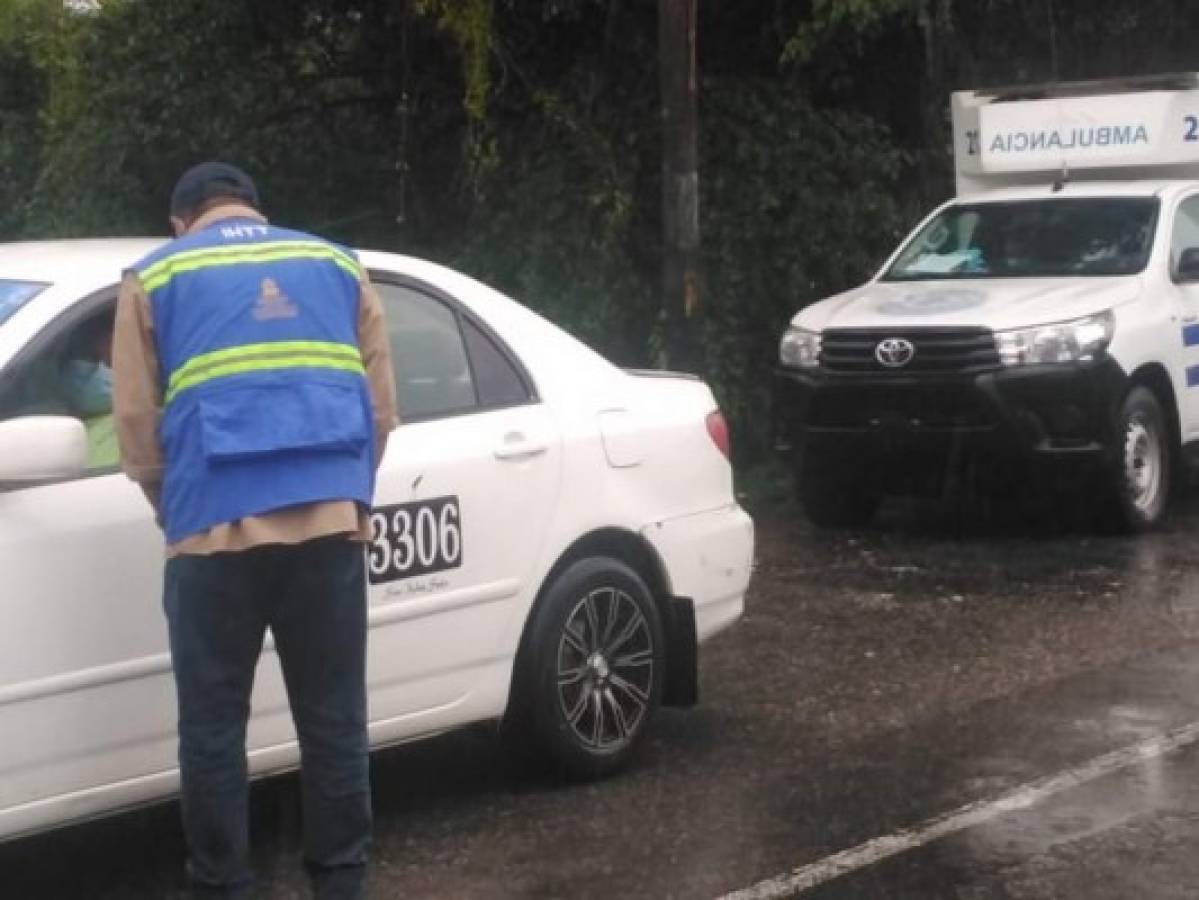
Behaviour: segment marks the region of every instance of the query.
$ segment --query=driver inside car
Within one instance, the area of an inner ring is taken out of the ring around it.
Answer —
[[[96,317],[84,323],[70,336],[58,373],[59,392],[70,413],[81,419],[86,427],[88,448],[87,469],[93,469],[116,466],[120,460],[112,412],[112,384],[111,355],[113,328],[113,317],[109,314]]]

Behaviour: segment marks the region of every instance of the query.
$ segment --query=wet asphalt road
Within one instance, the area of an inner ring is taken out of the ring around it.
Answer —
[[[745,619],[702,653],[702,705],[691,711],[663,711],[632,771],[597,785],[565,785],[528,771],[504,754],[491,728],[479,727],[375,755],[377,846],[372,898],[715,898],[1062,771],[1199,719],[1199,498],[1191,496],[1165,532],[1141,538],[1097,537],[1051,520],[997,523],[980,511],[894,503],[869,531],[819,533],[786,508],[759,511],[759,561]],[[798,896],[813,898],[1054,898],[1084,900],[1199,897],[1199,744],[1154,756],[825,882]],[[165,805],[0,846],[0,898],[130,898],[179,896],[181,846],[175,806]],[[295,778],[283,777],[255,786],[254,839],[264,898],[306,897],[299,861],[298,793]]]

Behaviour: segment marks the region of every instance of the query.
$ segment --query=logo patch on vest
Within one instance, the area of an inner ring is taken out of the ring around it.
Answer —
[[[259,321],[293,318],[298,315],[298,309],[281,290],[276,282],[270,278],[264,278],[261,284],[259,295],[252,313],[254,318]]]

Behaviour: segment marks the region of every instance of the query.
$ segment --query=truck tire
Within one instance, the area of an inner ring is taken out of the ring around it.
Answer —
[[[870,484],[865,473],[851,470],[841,462],[824,455],[806,455],[798,469],[796,481],[799,502],[809,520],[818,527],[853,527],[866,525],[872,520],[881,501],[881,492]]]
[[[1149,530],[1161,523],[1167,513],[1173,478],[1173,457],[1170,444],[1170,432],[1164,412],[1155,394],[1143,385],[1131,389],[1122,403],[1116,418],[1116,456],[1114,468],[1110,475],[1112,504],[1115,524],[1120,530],[1132,533]]]

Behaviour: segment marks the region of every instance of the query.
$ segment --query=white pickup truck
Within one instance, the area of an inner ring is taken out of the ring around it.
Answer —
[[[931,213],[900,246],[869,283],[801,309],[782,338],[776,388],[776,422],[780,446],[794,463],[800,502],[816,524],[847,525],[867,522],[886,493],[937,490],[968,475],[982,490],[1009,491],[1012,485],[1097,492],[1114,521],[1135,532],[1160,522],[1185,465],[1199,459],[1199,74],[1175,76],[954,93],[953,118],[958,196]]]

